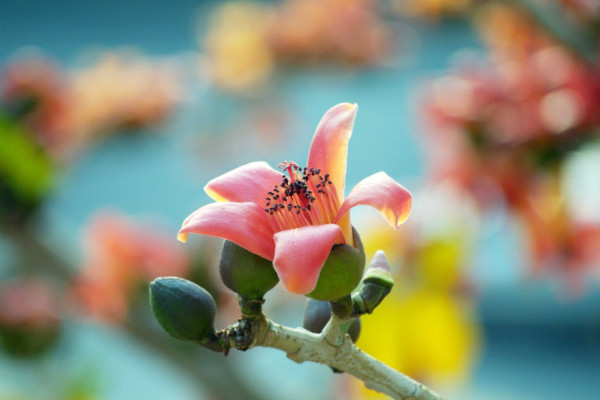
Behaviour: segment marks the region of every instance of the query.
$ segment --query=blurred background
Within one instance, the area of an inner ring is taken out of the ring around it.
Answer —
[[[363,318],[358,347],[452,399],[597,399],[600,392],[600,104],[600,4],[595,0],[293,0],[254,2],[223,1],[133,2],[8,1],[0,4],[0,398],[13,400],[222,399],[381,399],[352,378],[332,373],[326,366],[292,363],[282,352],[262,348],[225,357],[169,338],[150,316],[146,285],[157,276],[175,275],[194,280],[211,291],[218,302],[217,329],[222,329],[240,315],[236,300],[219,281],[216,271],[221,242],[212,238],[192,237],[185,246],[175,240],[177,231],[185,216],[211,200],[201,190],[209,179],[250,161],[265,160],[274,166],[285,159],[304,163],[315,127],[326,110],[340,102],[358,103],[359,111],[348,154],[347,187],[382,169],[414,193],[413,212],[407,223],[395,233],[374,210],[358,208],[351,215],[369,254],[384,248],[394,269],[396,287],[374,314]],[[300,326],[304,298],[287,294],[279,286],[267,295],[266,315],[289,326]]]

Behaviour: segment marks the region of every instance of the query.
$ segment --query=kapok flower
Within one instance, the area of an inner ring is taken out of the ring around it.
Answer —
[[[344,190],[348,141],[351,135],[358,107],[345,102],[329,109],[318,125],[309,152],[307,166],[302,168],[293,162],[284,162],[279,165],[288,175],[283,175],[264,162],[254,162],[241,166],[210,181],[204,188],[207,194],[217,202],[206,205],[192,213],[184,222],[178,236],[179,240],[186,242],[189,232],[220,237],[231,241],[251,252],[273,262],[273,266],[286,289],[292,293],[303,294],[311,292],[315,287],[321,270],[333,246],[337,244],[355,245],[349,214],[349,209],[362,204],[377,208],[396,230],[407,218],[411,208],[411,194],[384,172],[376,173],[359,182],[344,200]]]

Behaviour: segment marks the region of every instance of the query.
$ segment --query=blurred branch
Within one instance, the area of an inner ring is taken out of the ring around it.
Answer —
[[[228,399],[237,398],[243,393],[244,399],[253,400],[261,399],[253,390],[240,379],[239,375],[221,355],[211,353],[203,351],[190,351],[189,345],[180,350],[175,346],[168,345],[168,338],[164,333],[156,330],[148,321],[141,318],[135,318],[135,313],[131,313],[130,319],[118,326],[132,338],[143,344],[154,352],[169,360],[187,374],[198,387],[200,391],[209,391],[214,399]],[[75,280],[77,270],[46,245],[27,224],[14,225],[1,223],[0,230],[17,250],[23,267],[29,272],[42,272],[50,274],[58,278],[67,286]]]
[[[9,240],[17,251],[21,262],[21,266],[28,272],[46,272],[59,278],[66,283],[70,283],[74,278],[74,270],[70,268],[66,262],[59,257],[44,244],[25,223],[21,224],[17,224],[1,223],[0,230],[5,234],[4,236]]]
[[[217,399],[230,399],[239,398],[242,393],[244,399],[253,400],[262,400],[259,396],[249,387],[242,382],[222,354],[210,352],[203,349],[191,349],[192,344],[186,343],[179,349],[174,346],[165,346],[163,331],[156,334],[150,329],[137,321],[126,321],[123,326],[124,330],[131,336],[165,358],[171,360],[196,382],[201,382],[204,389],[208,389]]]
[[[597,53],[598,47],[597,40],[592,30],[585,30],[581,25],[577,25],[568,20],[563,12],[556,6],[555,2],[548,1],[518,0],[492,0],[495,2],[501,2],[519,7],[528,13],[536,23],[557,41],[569,49],[579,58],[588,65],[593,67],[597,65],[598,59]]]

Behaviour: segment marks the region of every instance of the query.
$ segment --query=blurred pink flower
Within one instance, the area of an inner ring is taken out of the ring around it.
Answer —
[[[161,234],[155,229],[132,221],[126,217],[117,213],[105,212],[96,216],[87,228],[86,243],[86,258],[82,269],[73,290],[76,298],[89,313],[103,320],[118,322],[124,319],[128,311],[130,302],[140,286],[160,276],[186,276],[189,269],[189,259],[183,249]]]
[[[266,5],[259,2],[229,1],[218,7],[210,16],[208,30],[202,39],[207,56],[202,63],[214,83],[226,90],[236,93],[256,94],[259,89],[268,83],[274,72],[277,63],[302,64],[333,62],[356,66],[372,65],[380,62],[391,52],[393,33],[378,13],[378,3],[373,0],[287,0],[277,5]]]
[[[50,61],[41,57],[18,58],[10,62],[0,77],[0,101],[13,117],[23,121],[40,145],[55,158],[61,160],[70,158],[76,151],[100,135],[128,128],[138,128],[154,124],[167,117],[180,97],[180,88],[173,69],[166,63],[152,62],[142,57],[122,52],[108,52],[92,66],[75,73],[61,70]]]
[[[140,56],[121,52],[107,52],[93,65],[72,75],[71,85],[74,101],[70,114],[70,122],[73,129],[81,135],[98,134],[131,127],[136,128],[153,124],[161,120],[167,116],[180,96],[180,88],[173,70],[164,63],[152,62]]]
[[[71,132],[68,125],[68,115],[71,102],[70,91],[67,78],[64,72],[50,61],[40,56],[15,59],[8,63],[0,78],[0,101],[18,117],[24,121],[26,126],[35,136],[38,143],[56,157],[62,157],[69,147]]]
[[[61,300],[54,288],[37,278],[21,278],[11,282],[0,283],[0,345],[10,355],[20,357],[31,357],[39,355],[53,346],[59,337],[61,325]]]
[[[48,285],[39,280],[28,279],[9,283],[4,283],[0,284],[0,326],[27,329],[33,329],[51,326],[58,326],[60,318],[60,306],[58,297]]]
[[[344,243],[354,245],[354,240],[348,212],[354,206],[363,204],[372,206],[379,210],[395,229],[407,219],[411,206],[411,194],[383,172],[376,173],[357,184],[345,200],[344,190],[348,141],[351,135],[358,106],[345,103],[332,107],[323,117],[315,133],[309,153],[307,167],[303,169],[291,161],[279,164],[290,176],[283,175],[263,162],[255,162],[237,168],[210,181],[205,187],[207,194],[218,202],[202,207],[190,215],[184,222],[179,234],[180,240],[185,241],[189,232],[225,238],[262,257],[273,261],[274,267],[287,290],[294,293],[303,294],[310,292],[315,286],[320,272],[334,244]]]
[[[470,0],[392,0],[392,7],[402,14],[411,17],[424,17],[430,20],[436,20],[444,16],[466,13],[473,5],[474,1]]]
[[[486,66],[465,62],[456,74],[436,80],[430,87],[423,105],[430,128],[426,141],[434,179],[451,179],[474,197],[482,207],[503,205],[522,222],[531,256],[530,266],[533,273],[558,269],[566,276],[574,276],[598,262],[598,253],[589,250],[596,237],[591,226],[583,228],[564,204],[564,184],[562,174],[566,159],[583,145],[597,139],[596,131],[600,123],[600,74],[597,66],[592,66],[577,58],[576,54],[553,39],[517,7],[493,3],[481,7],[476,16],[478,26],[489,46],[491,57]]]
[[[377,2],[370,0],[287,0],[278,7],[268,31],[268,40],[279,60],[290,62],[298,62],[333,61],[357,65],[374,64],[382,60],[390,51],[392,34],[377,12]]]

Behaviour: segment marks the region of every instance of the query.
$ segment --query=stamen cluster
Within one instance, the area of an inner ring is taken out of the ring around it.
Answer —
[[[309,225],[332,223],[340,204],[334,184],[329,178],[329,173],[321,174],[321,169],[309,168],[300,168],[295,162],[284,162],[278,166],[287,171],[290,176],[282,175],[282,183],[274,186],[265,199],[265,212],[272,216],[271,220],[279,230],[289,229]]]

